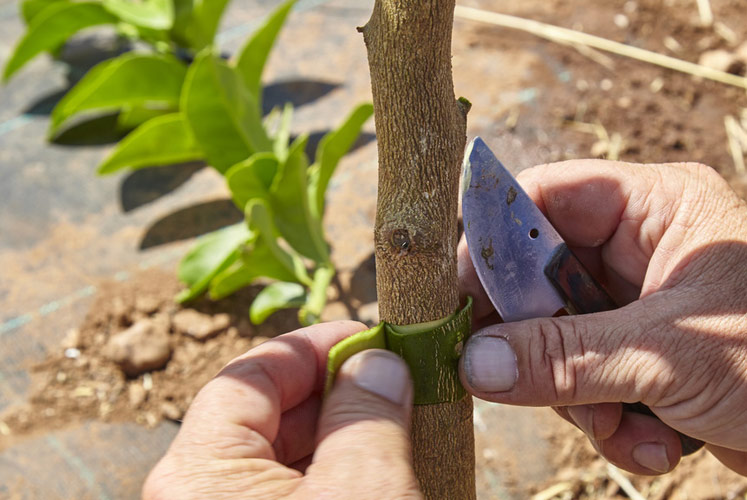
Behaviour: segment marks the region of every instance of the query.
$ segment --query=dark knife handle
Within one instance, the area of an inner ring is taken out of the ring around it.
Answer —
[[[545,273],[561,296],[570,314],[585,314],[616,309],[617,305],[601,285],[597,282],[565,244],[562,244],[555,252],[545,268]],[[704,446],[704,442],[678,432],[682,447],[682,456],[694,453]],[[641,403],[622,403],[625,410],[656,417],[650,408]]]

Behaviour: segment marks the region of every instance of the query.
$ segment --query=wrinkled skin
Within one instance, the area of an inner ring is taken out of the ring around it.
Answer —
[[[463,382],[472,394],[486,400],[516,405],[551,406],[586,433],[595,448],[611,462],[636,474],[659,474],[673,469],[681,458],[681,447],[675,429],[706,442],[707,449],[727,466],[747,476],[747,206],[714,170],[698,164],[637,165],[588,159],[541,166],[520,173],[519,182],[593,274],[604,284],[622,307],[613,311],[572,317],[568,316],[501,324],[476,275],[463,239],[458,250],[461,291],[475,298],[475,323],[483,328],[474,334],[465,348],[460,367]],[[621,402],[644,402],[660,419],[622,411]]]
[[[342,366],[333,389],[323,403],[321,396],[328,350],[338,341],[366,328],[361,323],[338,322],[309,327],[270,340],[233,361],[199,392],[186,415],[182,427],[167,453],[151,472],[144,486],[143,498],[147,500],[230,499],[328,499],[351,498],[357,499],[421,499],[412,469],[409,436],[409,428],[412,400],[412,387],[406,365],[391,352],[372,350],[353,356]]]

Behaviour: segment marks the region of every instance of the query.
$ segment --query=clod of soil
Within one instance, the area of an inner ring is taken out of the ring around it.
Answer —
[[[144,373],[163,368],[171,357],[172,351],[166,323],[147,319],[141,319],[127,329],[111,337],[106,344],[103,350],[103,354],[119,366],[128,377],[135,377]]]

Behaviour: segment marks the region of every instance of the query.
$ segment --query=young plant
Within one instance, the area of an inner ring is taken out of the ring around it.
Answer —
[[[179,301],[188,301],[207,291],[212,299],[217,300],[261,279],[275,280],[258,294],[250,308],[250,319],[257,324],[262,323],[269,315],[280,309],[299,307],[299,319],[302,324],[316,323],[327,301],[327,289],[335,272],[324,236],[322,221],[327,187],[339,161],[357,139],[361,128],[373,111],[371,103],[357,106],[339,128],[325,135],[318,146],[312,166],[305,152],[308,136],[300,136],[287,146],[291,107],[286,107],[271,150],[257,152],[229,169],[225,174],[234,202],[245,213],[246,221],[204,236],[184,258],[179,268],[179,277],[189,287],[178,296]]]
[[[58,105],[52,114],[52,129],[56,130],[74,115],[96,110],[158,105],[170,111],[147,120],[123,139],[99,167],[99,173],[108,174],[124,168],[133,169],[190,161],[203,160],[224,175],[235,203],[246,214],[246,222],[204,236],[188,254],[180,266],[179,276],[189,288],[177,297],[181,301],[188,301],[206,292],[214,299],[222,298],[260,279],[276,280],[257,296],[250,310],[251,320],[259,324],[277,309],[300,306],[300,321],[305,324],[316,323],[326,302],[326,290],[334,274],[322,225],[326,189],[340,159],[354,143],[362,126],[373,112],[371,104],[358,106],[340,127],[322,138],[312,165],[306,155],[307,135],[299,136],[289,146],[292,106],[286,105],[283,111],[276,110],[263,122],[261,99],[261,74],[277,35],[292,5],[292,0],[281,5],[251,37],[234,60],[226,61],[210,47],[201,50],[188,68],[172,56],[131,54],[99,64]],[[138,76],[147,67],[158,72],[159,87],[139,81]]]

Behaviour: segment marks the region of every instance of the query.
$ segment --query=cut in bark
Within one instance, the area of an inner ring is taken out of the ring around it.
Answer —
[[[376,0],[371,20],[361,29],[367,48],[371,75],[379,156],[379,188],[375,234],[378,300],[381,320],[397,325],[415,324],[444,318],[459,309],[456,260],[459,172],[466,139],[466,106],[455,99],[451,71],[451,41],[454,1],[400,0]],[[475,499],[474,462],[474,441],[471,400],[469,396],[458,402],[415,406],[413,418],[413,457],[416,474],[427,499]]]

